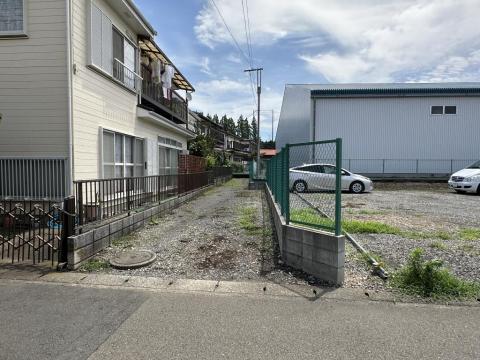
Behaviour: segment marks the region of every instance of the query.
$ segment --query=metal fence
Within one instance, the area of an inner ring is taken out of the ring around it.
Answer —
[[[439,159],[343,159],[343,167],[352,172],[370,175],[392,175],[400,174],[404,175],[409,174],[448,175],[462,169],[478,160]]]
[[[18,262],[31,261],[35,264],[45,261],[58,262],[67,262],[66,253],[67,249],[66,240],[73,232],[75,218],[73,198],[68,198],[62,202],[40,201],[42,202],[26,201],[19,202],[13,201],[0,201],[0,259],[11,263]]]
[[[159,203],[170,198],[213,184],[215,178],[213,172],[167,175],[123,178],[84,180],[74,182],[76,204],[76,208],[78,219],[78,225],[82,225],[115,217],[154,203]]]
[[[0,199],[17,200],[22,200],[27,199],[36,200],[47,199],[61,202],[66,195],[67,189],[66,159],[62,158],[0,158]]]
[[[268,160],[266,175],[267,184],[281,210],[282,214],[288,223],[294,223],[319,228],[333,232],[337,235],[341,235],[341,197],[342,139],[286,145],[276,156]]]

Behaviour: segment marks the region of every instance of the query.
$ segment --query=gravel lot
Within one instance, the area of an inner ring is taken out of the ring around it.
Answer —
[[[411,251],[418,247],[423,248],[427,259],[438,258],[458,276],[468,280],[480,281],[480,239],[476,238],[468,240],[461,236],[462,231],[473,229],[480,229],[480,195],[464,195],[449,191],[445,183],[375,183],[375,190],[371,193],[356,195],[347,193],[342,195],[343,218],[348,220],[377,221],[394,226],[402,230],[402,235],[382,234],[352,234],[369,251],[379,256],[389,271],[394,271],[405,263]],[[371,274],[352,246],[347,244],[346,271],[347,286],[371,288],[384,288],[383,282]],[[315,203],[316,194],[305,194],[310,201]]]
[[[234,179],[224,185],[210,190],[194,200],[153,221],[146,227],[114,243],[112,247],[99,254],[96,259],[107,261],[117,253],[135,248],[152,250],[157,256],[156,261],[148,267],[132,270],[116,270],[112,268],[101,269],[107,272],[133,276],[138,275],[153,276],[175,280],[183,278],[194,279],[229,280],[267,280],[280,283],[298,284],[317,283],[314,279],[279,264],[278,248],[273,238],[269,212],[263,191],[247,191],[248,179]],[[242,216],[250,228],[245,229],[245,224],[241,224]],[[246,213],[250,214],[251,221],[249,223]]]

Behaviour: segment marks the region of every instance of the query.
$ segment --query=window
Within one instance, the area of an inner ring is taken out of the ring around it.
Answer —
[[[173,175],[178,173],[178,157],[182,150],[182,144],[176,140],[164,137],[158,137],[159,159],[159,175]]]
[[[90,39],[90,64],[106,73],[114,78],[130,89],[136,91],[140,89],[137,72],[138,63],[137,59],[138,55],[138,50],[135,45],[124,36],[118,29],[114,27],[110,18],[97,7],[90,2],[90,15],[89,19]]]
[[[90,20],[89,27],[90,25],[90,56],[91,64],[101,69],[111,76],[112,74],[113,60],[113,26],[111,21],[100,9],[90,2],[89,1],[91,7]]]
[[[456,106],[445,106],[445,114],[448,115],[456,115]]]
[[[456,115],[457,113],[457,107],[455,106],[431,106],[431,114],[434,115]]]
[[[5,36],[26,35],[25,5],[24,0],[0,0],[0,36]]]
[[[434,115],[443,115],[443,106],[431,106],[431,114]]]
[[[143,139],[114,132],[104,131],[103,134],[103,166],[104,178],[143,177],[144,161],[144,141]]]
[[[324,171],[322,171],[326,174],[331,174],[335,175],[336,173],[336,168],[333,166],[332,166],[327,165],[323,166]]]

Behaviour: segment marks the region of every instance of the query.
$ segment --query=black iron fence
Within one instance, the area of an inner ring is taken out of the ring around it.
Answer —
[[[215,168],[211,171],[196,173],[151,176],[139,177],[104,179],[86,180],[74,182],[78,226],[85,225],[94,222],[116,217],[134,210],[167,200],[212,184],[219,178],[231,176],[231,168]]]
[[[225,178],[231,177],[233,172],[231,167],[222,166],[224,167],[219,166],[217,167],[215,167],[211,168],[212,174],[214,178],[214,179]]]
[[[68,236],[73,235],[75,202],[73,198],[66,198],[64,202],[38,201],[0,201],[0,260],[15,263],[16,262],[33,261],[33,264],[48,261],[54,263],[67,261],[66,255],[67,248],[66,243]]]

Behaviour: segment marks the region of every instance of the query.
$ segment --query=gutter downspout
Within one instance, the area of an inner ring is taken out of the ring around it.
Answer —
[[[72,27],[72,0],[66,0],[67,34],[67,71],[68,95],[67,93],[68,101],[68,119],[67,123],[68,133],[68,165],[69,167],[67,177],[67,186],[66,190],[69,197],[73,194],[74,166],[73,159],[73,90],[72,67],[73,67]]]

